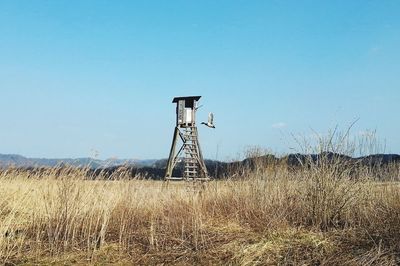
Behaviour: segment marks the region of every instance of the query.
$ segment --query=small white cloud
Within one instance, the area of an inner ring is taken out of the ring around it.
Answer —
[[[287,124],[283,122],[279,122],[274,124],[273,123],[272,128],[279,129],[283,128],[287,126]]]

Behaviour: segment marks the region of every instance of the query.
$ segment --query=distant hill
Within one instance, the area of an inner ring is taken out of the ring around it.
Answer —
[[[102,160],[91,158],[78,158],[74,159],[70,158],[57,159],[37,158],[28,158],[20,155],[12,154],[0,154],[0,167],[8,167],[12,166],[17,167],[52,167],[63,164],[68,165],[79,167],[83,167],[87,166],[93,168],[102,168],[118,166],[123,165],[139,167],[152,167],[157,160],[147,160],[125,159],[112,159]]]
[[[318,164],[321,162],[325,163],[339,159],[341,163],[362,165],[374,167],[387,165],[390,163],[400,163],[400,155],[394,154],[377,154],[354,158],[344,155],[333,153],[323,153],[319,154],[290,154],[280,158],[273,155],[268,155],[250,158],[245,159],[241,161],[229,162],[223,162],[211,160],[204,160],[209,173],[212,177],[219,178],[226,176],[238,169],[248,168],[253,169],[260,165],[285,165],[291,169],[312,164]],[[79,167],[90,167],[95,176],[99,173],[104,172],[110,174],[122,168],[129,171],[132,177],[139,175],[154,179],[161,179],[164,175],[167,163],[167,159],[153,160],[134,160],[112,159],[102,160],[90,158],[64,159],[56,159],[28,158],[20,155],[4,154],[0,154],[0,167],[7,167],[12,166],[21,168],[46,167],[53,167],[59,165],[69,165]],[[179,162],[173,172],[174,176],[181,176],[183,169],[183,163]]]

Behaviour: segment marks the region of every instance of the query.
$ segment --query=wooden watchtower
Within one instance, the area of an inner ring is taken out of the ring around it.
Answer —
[[[198,138],[198,132],[196,124],[196,112],[198,108],[197,105],[201,96],[190,96],[186,97],[175,97],[172,102],[176,104],[176,124],[165,175],[165,180],[209,180],[207,169],[201,151]],[[183,163],[183,172],[182,176],[173,176],[173,171],[179,163]],[[181,144],[179,150],[176,149],[179,141]]]

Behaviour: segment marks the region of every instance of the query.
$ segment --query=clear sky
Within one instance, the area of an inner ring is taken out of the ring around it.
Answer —
[[[162,158],[168,156],[175,120],[175,106],[170,102],[174,96],[202,95],[199,120],[206,120],[209,111],[214,111],[217,130],[200,127],[200,142],[206,158],[225,160],[236,157],[248,147],[256,145],[281,153],[288,152],[293,145],[291,134],[310,134],[312,130],[323,134],[338,125],[344,128],[356,119],[360,119],[353,130],[353,134],[368,130],[377,130],[379,138],[386,140],[387,152],[400,153],[400,118],[399,114],[400,90],[400,1],[347,1],[214,1],[163,1],[99,1],[61,1],[0,0],[0,153],[16,153],[32,157],[77,157],[92,156],[95,149],[101,158]]]

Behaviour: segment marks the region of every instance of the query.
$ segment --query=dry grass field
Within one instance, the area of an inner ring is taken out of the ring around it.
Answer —
[[[269,167],[261,165],[251,171],[242,170],[237,178],[200,184],[186,183],[165,183],[158,181],[126,179],[123,171],[114,174],[113,180],[87,180],[87,170],[68,168],[50,169],[46,172],[24,171],[9,169],[0,173],[0,260],[8,264],[67,264],[106,264],[111,263],[141,265],[227,265],[398,265],[400,261],[400,203],[399,166],[393,165],[389,168],[379,170],[380,174],[384,173],[389,181],[383,182],[375,180],[377,169],[357,168],[330,162],[302,168],[294,171],[280,166]]]

